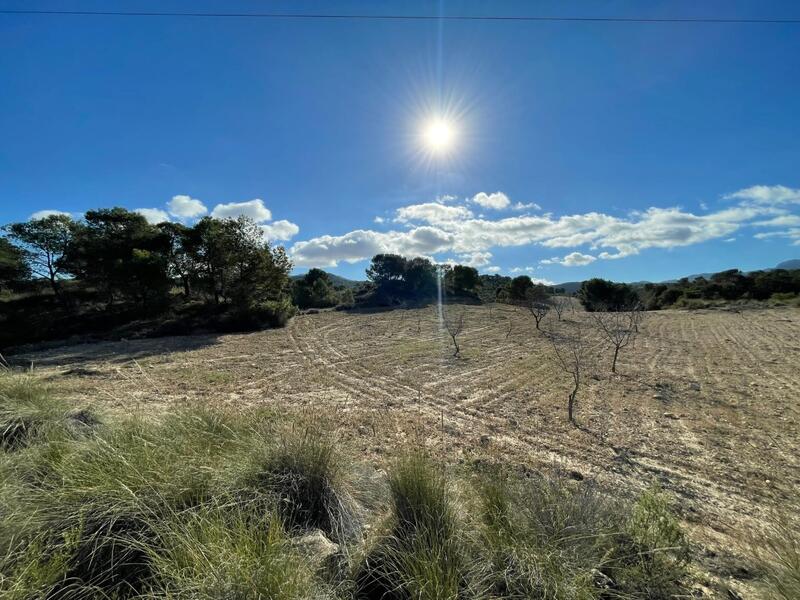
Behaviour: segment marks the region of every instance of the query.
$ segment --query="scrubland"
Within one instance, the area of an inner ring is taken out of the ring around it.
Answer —
[[[797,398],[800,385],[800,313],[795,309],[648,312],[633,343],[621,351],[616,374],[611,373],[612,352],[584,312],[567,309],[561,322],[549,313],[538,332],[526,310],[491,305],[450,308],[465,311],[457,358],[433,308],[368,313],[324,312],[296,317],[285,329],[238,335],[193,336],[64,346],[8,357],[15,373],[3,374],[2,592],[10,597],[84,597],[88,594],[157,597],[562,598],[797,597],[800,554],[796,520],[800,471]],[[567,421],[566,403],[572,384],[557,362],[548,333],[569,332],[581,324],[586,332],[587,351],[574,425]]]

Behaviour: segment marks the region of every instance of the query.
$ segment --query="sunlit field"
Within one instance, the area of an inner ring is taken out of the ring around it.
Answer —
[[[446,307],[450,313],[464,312],[464,330],[458,337],[460,356],[454,358],[452,340],[440,327],[435,307],[368,313],[325,311],[297,316],[287,328],[240,335],[178,337],[65,346],[13,357],[15,364],[32,365],[33,373],[73,405],[92,405],[110,414],[158,415],[189,407],[228,411],[266,409],[319,427],[338,449],[374,467],[387,468],[411,449],[422,450],[438,462],[471,469],[500,465],[516,473],[559,473],[576,482],[590,482],[618,499],[633,501],[654,484],[667,493],[691,542],[702,580],[748,590],[758,573],[751,553],[754,535],[769,528],[778,514],[789,514],[796,508],[800,469],[796,399],[800,382],[795,368],[800,360],[800,315],[795,308],[741,311],[665,311],[646,313],[633,344],[621,350],[616,374],[610,373],[613,350],[591,325],[591,316],[574,304],[558,319],[551,313],[538,332],[528,311],[502,305]],[[567,421],[567,397],[573,385],[558,361],[549,335],[584,327],[588,351],[575,411],[576,426]]]

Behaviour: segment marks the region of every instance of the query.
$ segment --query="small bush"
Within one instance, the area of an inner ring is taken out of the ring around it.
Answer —
[[[686,545],[683,535],[661,494],[650,490],[631,510],[600,495],[590,485],[571,482],[562,477],[523,480],[499,474],[489,478],[482,487],[484,532],[484,543],[492,568],[494,593],[502,597],[523,598],[585,598],[616,597],[649,599],[668,598],[685,591],[681,584],[685,577]]]
[[[297,313],[297,309],[287,297],[281,300],[266,301],[238,306],[234,306],[221,315],[218,320],[217,327],[220,331],[249,331],[272,327],[284,327],[293,316]]]
[[[655,485],[643,493],[633,508],[627,520],[624,532],[616,538],[615,548],[608,554],[606,572],[613,580],[616,588],[630,597],[653,599],[669,599],[685,593],[688,576],[687,567],[690,557],[688,543],[676,518],[670,509],[667,496]]]
[[[603,558],[611,544],[610,539],[620,528],[618,508],[599,495],[589,485],[572,485],[561,477],[524,480],[497,473],[485,482],[482,489],[483,502],[484,544],[492,567],[494,592],[502,597],[523,598],[593,598],[599,591],[597,580],[603,578]]]

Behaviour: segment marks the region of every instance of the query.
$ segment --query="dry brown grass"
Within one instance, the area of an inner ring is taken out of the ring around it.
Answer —
[[[616,375],[610,374],[611,353],[597,334],[589,341],[592,349],[576,413],[580,429],[566,421],[566,400],[571,385],[556,363],[551,345],[526,312],[508,307],[465,306],[467,326],[459,338],[463,356],[454,359],[446,331],[439,331],[434,308],[366,314],[327,312],[296,317],[286,329],[239,335],[168,338],[71,346],[14,357],[19,362],[33,361],[37,371],[73,399],[151,411],[167,404],[202,403],[237,405],[262,404],[321,415],[337,425],[341,439],[359,454],[382,462],[410,444],[426,444],[431,452],[453,462],[502,459],[521,468],[560,467],[625,493],[637,493],[655,480],[675,495],[693,539],[703,546],[709,568],[721,577],[748,578],[746,555],[736,558],[736,548],[747,532],[763,526],[772,511],[797,509],[800,480],[800,438],[797,400],[800,395],[800,310],[773,309],[742,312],[709,311],[648,313],[634,345],[621,352]],[[541,327],[568,328],[575,319],[589,323],[588,314],[566,311],[562,324],[549,316]]]

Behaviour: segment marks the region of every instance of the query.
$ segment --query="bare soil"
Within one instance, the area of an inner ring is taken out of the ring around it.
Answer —
[[[517,469],[562,469],[575,478],[592,480],[623,495],[633,495],[656,480],[672,493],[710,577],[746,591],[753,567],[748,560],[747,543],[777,511],[798,511],[800,483],[800,309],[770,309],[742,311],[648,312],[634,345],[621,351],[617,375],[610,373],[612,351],[594,329],[590,337],[591,351],[577,406],[578,428],[567,423],[566,402],[571,380],[556,361],[551,341],[535,328],[529,313],[506,306],[455,306],[450,309],[467,311],[460,358],[454,358],[447,332],[440,329],[435,307],[365,314],[329,311],[296,317],[286,329],[224,336],[192,336],[68,346],[14,357],[17,362],[29,362],[69,398],[102,406],[151,411],[186,402],[234,406],[261,404],[326,420],[350,449],[380,463],[406,447],[424,445],[450,462],[503,462]],[[550,313],[542,327],[557,331],[591,324],[590,315],[573,309],[560,322]]]

